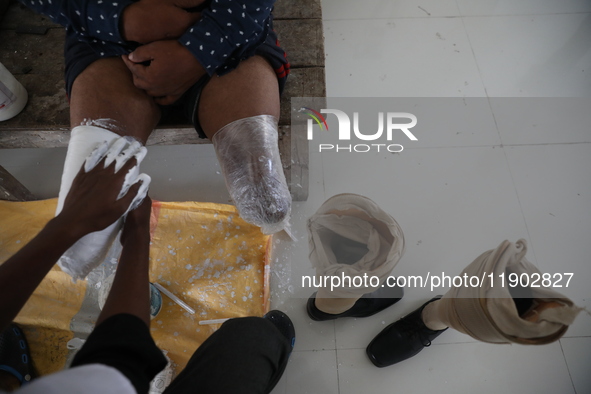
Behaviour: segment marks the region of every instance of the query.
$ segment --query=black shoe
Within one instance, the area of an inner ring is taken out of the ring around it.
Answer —
[[[284,313],[280,311],[276,310],[272,310],[263,316],[264,319],[268,320],[275,325],[284,337],[288,340],[293,350],[295,343],[295,330],[292,322],[288,316]]]
[[[23,332],[16,324],[10,324],[0,335],[0,370],[7,372],[15,376],[19,381],[23,385],[27,383],[36,377],[33,367],[27,342]]]
[[[366,352],[372,363],[378,367],[384,367],[392,365],[412,357],[419,353],[423,348],[431,345],[431,341],[437,337],[447,329],[441,330],[432,330],[426,327],[422,319],[422,311],[426,305],[441,298],[441,296],[437,296],[426,303],[416,310],[388,326],[374,338],[368,346]]]
[[[270,321],[280,332],[286,339],[291,346],[287,355],[283,357],[282,361],[270,380],[265,393],[270,393],[279,381],[285,370],[290,356],[295,344],[295,330],[291,319],[283,312],[276,310],[272,310],[265,314],[263,318]]]
[[[389,307],[402,299],[404,292],[403,287],[383,287],[371,293],[365,294],[348,310],[339,314],[334,314],[326,313],[318,309],[315,304],[316,292],[309,298],[307,304],[307,313],[312,320],[319,321],[323,321],[332,320],[343,317],[366,317],[371,316]]]

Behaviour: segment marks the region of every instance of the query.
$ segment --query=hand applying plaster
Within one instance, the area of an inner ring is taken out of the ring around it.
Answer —
[[[0,266],[0,332],[14,319],[33,292],[62,254],[84,236],[104,229],[123,215],[138,197],[139,189],[145,185],[138,182],[131,186],[123,197],[117,199],[127,174],[137,163],[133,158],[122,165],[119,171],[115,172],[115,162],[105,167],[103,157],[94,168],[87,172],[79,168],[59,214],[48,222],[38,235]]]
[[[105,229],[126,213],[134,202],[145,197],[144,189],[149,185],[144,185],[141,180],[129,186],[125,195],[120,198],[121,188],[125,187],[126,177],[138,164],[135,158],[128,160],[117,172],[115,160],[107,166],[106,161],[107,157],[103,157],[94,168],[86,172],[83,166],[77,175],[67,196],[62,210],[55,219],[66,223],[75,237],[80,238],[88,234]],[[97,193],[99,185],[103,185],[110,181],[121,185],[116,187],[110,186]],[[115,181],[111,180],[115,177]]]
[[[138,193],[127,206],[127,209],[116,218],[109,218],[110,222],[99,231],[95,231],[81,238],[61,256],[58,262],[61,269],[76,279],[83,279],[95,268],[102,263],[121,228],[125,214],[139,205],[146,194],[151,180],[148,175],[139,173],[139,165],[145,156],[147,151],[140,143],[129,137],[118,137],[113,133],[108,134],[91,126],[82,126],[73,130],[63,175],[58,204],[57,215],[61,214],[67,200],[65,196],[70,188],[73,168],[80,166],[82,159],[84,172],[90,173],[97,167],[112,167],[116,174],[123,178],[123,182],[118,191],[117,200],[123,199],[129,192],[130,186],[141,182]],[[95,140],[91,138],[96,132],[101,132]],[[131,161],[135,165],[128,165]]]

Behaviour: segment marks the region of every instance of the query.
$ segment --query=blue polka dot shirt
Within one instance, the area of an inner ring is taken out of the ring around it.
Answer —
[[[211,0],[208,6],[202,12],[202,18],[185,32],[178,41],[194,55],[210,76],[215,73],[222,75],[234,69],[240,61],[254,55],[255,50],[265,41],[270,28],[271,13],[275,0]],[[116,56],[129,53],[138,46],[124,41],[119,30],[120,18],[125,8],[134,2],[130,0],[19,0],[25,5],[37,12],[50,17],[53,21],[66,27],[68,33],[76,32],[79,40],[88,42],[101,57]]]

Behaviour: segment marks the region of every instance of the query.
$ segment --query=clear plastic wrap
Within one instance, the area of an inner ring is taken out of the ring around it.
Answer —
[[[109,165],[116,160],[116,172],[132,157],[136,157],[137,163],[127,174],[118,198],[123,197],[132,185],[139,181],[143,182],[141,187],[126,213],[140,205],[147,193],[151,179],[148,175],[139,173],[139,165],[148,151],[139,142],[130,137],[122,137],[107,130],[92,126],[80,126],[73,129],[64,166],[56,216],[62,211],[64,201],[71,187],[73,180],[83,165],[86,173],[93,168],[106,156],[105,165]],[[60,257],[58,264],[62,270],[72,276],[74,280],[83,279],[96,267],[102,263],[121,228],[125,215],[103,230],[86,235],[77,242]]]
[[[291,196],[288,188],[283,170],[278,147],[278,122],[275,117],[268,115],[261,115],[235,121],[225,126],[214,135],[213,142],[216,152],[230,195],[236,206],[242,219],[261,228],[264,234],[270,234],[289,229],[289,221],[291,209]]]

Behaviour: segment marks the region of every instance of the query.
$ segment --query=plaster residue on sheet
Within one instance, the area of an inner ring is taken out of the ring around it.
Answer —
[[[262,316],[268,308],[269,293],[265,274],[270,238],[262,234],[259,228],[241,220],[233,207],[219,204],[197,204],[201,208],[195,211],[193,203],[156,203],[159,214],[158,224],[152,238],[152,244],[165,246],[151,249],[151,281],[160,283],[195,310],[192,316],[164,295],[164,306],[151,327],[152,333],[157,343],[165,350],[176,365],[177,372],[184,366],[198,345],[217,329],[220,324],[199,326],[199,321],[246,316]]]
[[[197,312],[192,315],[164,295],[162,310],[151,323],[151,330],[157,344],[168,353],[175,366],[175,373],[179,373],[195,350],[219,325],[200,325],[198,321],[246,316],[262,316],[268,308],[269,292],[268,284],[270,237],[262,234],[259,228],[243,222],[237,215],[235,208],[228,205],[201,203],[166,203],[154,202],[151,225],[152,234],[150,280],[161,284]],[[87,291],[87,281],[72,282],[71,278],[56,266],[43,281],[17,318],[18,323],[41,329],[28,331],[31,335],[29,343],[41,375],[63,368],[67,353],[66,344],[72,337],[70,324],[80,309]],[[32,238],[54,214],[57,199],[22,203],[0,202],[0,258],[6,259]],[[105,284],[101,281],[91,284],[96,294]],[[114,269],[113,259],[108,258],[103,266]]]

